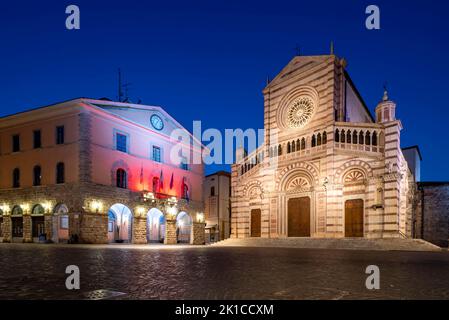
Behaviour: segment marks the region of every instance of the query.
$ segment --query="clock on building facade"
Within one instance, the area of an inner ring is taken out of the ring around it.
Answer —
[[[155,129],[160,131],[161,130],[164,128],[164,124],[162,118],[157,115],[152,115],[150,119],[151,123],[151,124]]]

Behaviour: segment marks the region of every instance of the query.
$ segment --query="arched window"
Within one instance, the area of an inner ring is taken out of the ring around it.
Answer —
[[[41,167],[39,166],[35,166],[33,170],[33,186],[40,186],[41,184],[42,177],[41,174]]]
[[[20,170],[19,168],[15,168],[13,171],[13,188],[19,188],[20,186]]]
[[[351,143],[352,139],[351,131],[349,129],[347,132],[346,138],[347,137],[346,141],[347,143]]]
[[[353,135],[352,139],[353,137],[352,141],[353,139],[352,143],[354,144],[357,144],[358,136],[357,131],[355,131],[354,130]]]
[[[389,113],[389,109],[385,109],[384,112],[384,117],[383,121],[386,122],[386,121],[390,121]]]
[[[346,137],[345,130],[342,130],[341,133],[341,143],[345,143],[346,141]]]
[[[361,146],[364,142],[364,135],[362,130],[359,134],[359,144],[361,144]]]
[[[312,148],[316,146],[316,139],[315,135],[313,135],[311,141],[311,146]]]
[[[182,198],[188,200],[189,200],[189,188],[186,181],[186,178],[183,178],[182,189]],[[212,189],[211,191],[211,197],[212,195]],[[215,194],[215,189],[214,191],[214,196]]]
[[[377,132],[374,132],[372,138],[372,144],[373,146],[377,146],[378,142],[377,141]]]
[[[64,163],[61,162],[57,164],[56,169],[56,182],[57,184],[61,184],[65,183],[65,167]]]
[[[322,143],[324,144],[327,144],[327,133],[325,132],[323,132],[323,136],[322,141],[323,139]]]
[[[278,152],[278,156],[281,156],[282,154],[282,145],[279,145]]]
[[[11,215],[14,216],[19,216],[23,215],[23,211],[21,207],[17,205],[15,206],[14,206],[11,212]]]
[[[301,143],[301,148],[303,151],[306,147],[306,142],[305,138],[302,138]]]
[[[371,138],[369,130],[367,133],[366,131],[365,138],[365,145],[369,145],[367,146],[371,145]]]
[[[301,149],[301,144],[300,139],[297,139],[296,143],[297,149],[297,151],[300,151]]]
[[[287,153],[288,155],[291,151],[291,145],[289,141],[287,144]]]
[[[339,129],[336,129],[335,134],[335,142],[340,142],[340,133]]]
[[[293,153],[296,152],[296,145],[294,140],[292,143],[292,151]]]
[[[321,133],[318,133],[317,138],[317,146],[320,146],[322,144],[322,140]]]
[[[125,170],[123,169],[118,169],[116,172],[116,186],[119,188],[127,189],[127,174]]]
[[[42,205],[38,204],[34,206],[32,210],[32,215],[41,215],[45,214],[45,210]]]

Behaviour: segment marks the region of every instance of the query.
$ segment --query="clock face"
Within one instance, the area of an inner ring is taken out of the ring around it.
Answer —
[[[152,125],[155,129],[160,131],[161,130],[164,128],[164,124],[162,119],[157,115],[152,115],[150,119]]]

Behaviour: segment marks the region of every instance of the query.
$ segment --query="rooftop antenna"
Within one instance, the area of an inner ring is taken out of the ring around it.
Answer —
[[[132,83],[123,83],[122,73],[120,67],[118,70],[118,102],[129,102],[129,88],[131,84]]]
[[[296,56],[300,56],[301,55],[300,52],[300,48],[298,44],[297,44],[295,48],[295,54]]]
[[[335,42],[331,41],[330,46],[330,55],[334,55],[334,43]]]
[[[121,70],[119,67],[118,72],[118,102],[122,102],[123,98],[122,83],[122,79]]]

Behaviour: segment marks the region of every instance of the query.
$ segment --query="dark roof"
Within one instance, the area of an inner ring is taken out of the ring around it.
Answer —
[[[345,77],[353,89],[355,93],[365,109],[369,116],[373,122],[374,123],[376,122],[371,112],[367,106],[365,102],[357,88],[351,78],[349,74],[345,69],[344,71]]]
[[[418,186],[424,186],[422,187],[431,186],[449,186],[449,181],[436,181],[432,182],[418,182]]]
[[[221,170],[223,171],[218,171],[214,173],[207,175],[206,174],[206,178],[212,176],[216,175],[221,176],[226,176],[230,177],[231,175],[231,173],[226,171]]]
[[[413,146],[402,148],[403,151],[407,150],[416,149],[420,158],[421,161],[423,161],[422,155],[420,149],[418,145],[415,145]]]

